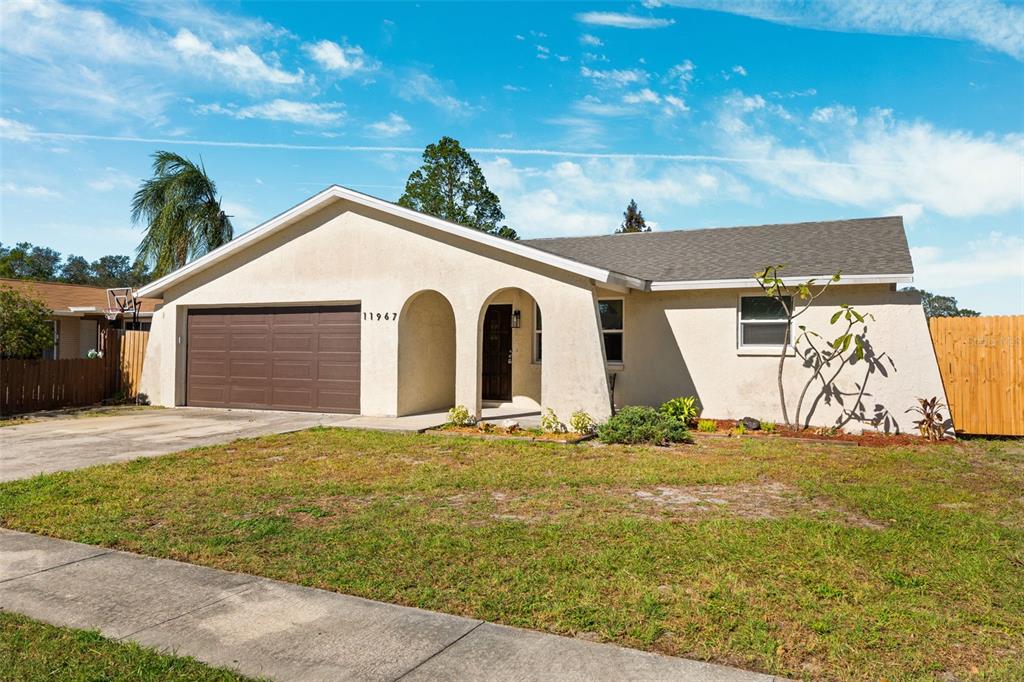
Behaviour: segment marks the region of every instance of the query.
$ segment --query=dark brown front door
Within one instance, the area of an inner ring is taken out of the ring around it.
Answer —
[[[511,327],[512,305],[489,305],[485,314],[483,336],[482,400],[511,400],[511,362],[512,340]]]
[[[358,414],[360,407],[360,306],[312,306],[275,308],[196,309],[188,313],[186,403],[195,406],[320,411]]]

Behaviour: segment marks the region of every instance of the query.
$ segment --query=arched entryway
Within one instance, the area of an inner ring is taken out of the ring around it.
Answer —
[[[448,299],[435,290],[424,290],[413,295],[405,303],[399,317],[398,350],[398,397],[397,412],[398,416],[448,409],[455,404],[455,379],[456,356],[454,311]]]
[[[543,325],[540,309],[532,295],[520,288],[503,288],[489,295],[481,307],[478,326],[480,397],[483,405],[512,404],[518,407],[539,409],[542,404]]]

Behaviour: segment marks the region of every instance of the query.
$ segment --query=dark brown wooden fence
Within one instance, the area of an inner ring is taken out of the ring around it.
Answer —
[[[0,359],[0,415],[10,415],[45,410],[92,405],[114,397],[129,401],[137,396],[148,332],[138,331],[121,331],[112,329],[104,331],[104,357],[92,359],[30,360]]]

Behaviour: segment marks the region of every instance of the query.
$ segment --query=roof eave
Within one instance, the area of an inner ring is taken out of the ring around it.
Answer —
[[[730,289],[753,288],[760,286],[755,278],[738,278],[734,279],[664,281],[651,281],[650,286],[650,291],[675,291],[713,289]],[[912,283],[914,278],[911,272],[907,274],[884,274],[842,275],[836,285]],[[816,276],[792,277],[781,278],[785,285],[797,285],[812,279],[825,283],[833,275],[818,275]]]
[[[175,271],[139,289],[137,293],[138,297],[160,297],[169,288],[287,227],[318,209],[328,201],[335,199],[346,200],[453,235],[589,278],[601,282],[608,282],[616,278],[636,279],[604,269],[584,264],[532,247],[443,220],[367,195],[333,184],[321,192],[267,221],[239,237]]]

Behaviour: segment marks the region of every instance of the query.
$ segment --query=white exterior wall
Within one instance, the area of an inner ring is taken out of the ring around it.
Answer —
[[[435,290],[449,300],[455,315],[455,344],[456,402],[480,412],[481,328],[485,302],[500,302],[505,295],[521,300],[536,299],[544,313],[544,367],[529,367],[529,351],[514,351],[513,388],[523,387],[521,400],[535,394],[539,379],[539,397],[566,419],[573,410],[582,409],[601,419],[610,413],[610,399],[603,365],[594,291],[590,280],[338,199],[310,216],[167,290],[163,307],[154,314],[141,388],[153,404],[169,406],[185,404],[186,313],[189,307],[359,303],[366,312],[399,313],[410,296],[424,290]],[[398,414],[399,323],[392,321],[363,321],[361,340],[361,412],[368,415]],[[532,310],[522,306],[523,325],[513,336],[530,342]]]
[[[759,290],[718,289],[714,290],[647,293],[635,292],[625,295],[624,367],[618,371],[614,393],[616,405],[643,404],[655,406],[675,396],[696,395],[704,408],[704,415],[713,418],[741,418],[746,416],[777,421],[782,419],[776,382],[778,353],[756,354],[738,348],[738,311],[740,295],[759,295]],[[854,305],[859,312],[872,314],[876,320],[868,322],[868,338],[877,353],[886,353],[893,363],[885,362],[888,378],[876,373],[868,379],[864,403],[870,414],[878,404],[887,409],[902,431],[912,430],[912,418],[904,411],[917,404],[916,398],[945,395],[918,294],[893,291],[891,285],[834,285],[797,322],[831,340],[844,329],[828,322],[840,303]],[[784,374],[790,417],[794,417],[796,401],[809,373],[796,357],[788,357]],[[820,403],[810,419],[813,425],[833,425],[842,412],[840,406]],[[837,384],[846,391],[864,378],[863,362],[844,369]],[[851,421],[845,428],[855,431],[862,425]],[[602,292],[602,297],[623,297],[613,292]],[[805,404],[814,396],[812,389]]]

